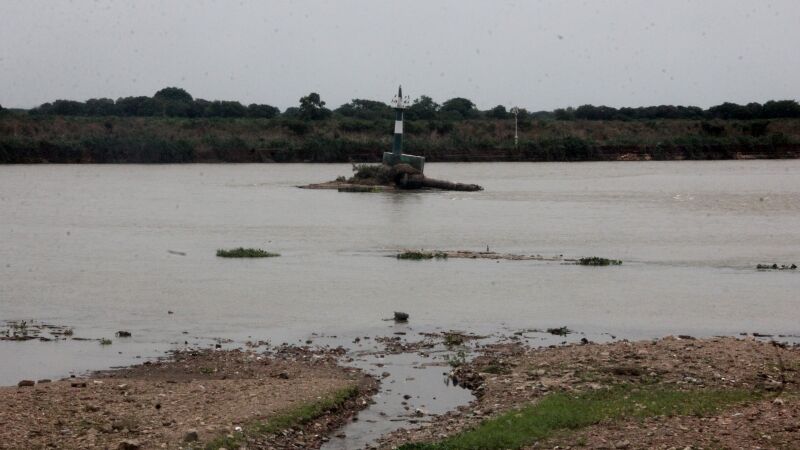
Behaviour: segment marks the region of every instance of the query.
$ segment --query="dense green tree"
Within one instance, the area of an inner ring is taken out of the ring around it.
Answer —
[[[85,102],[85,114],[89,116],[111,116],[117,114],[117,109],[114,101],[107,98],[101,98],[97,99],[90,99]]]
[[[207,117],[210,108],[211,102],[205,99],[197,98],[192,102],[187,114],[189,118],[190,117],[195,118]]]
[[[70,100],[55,100],[52,105],[52,110],[51,114],[60,115],[82,115],[86,112],[85,108],[85,104],[81,102]]]
[[[487,111],[485,115],[489,118],[500,119],[506,119],[512,116],[506,109],[504,105],[498,105],[493,108]]]
[[[267,118],[271,118],[275,117],[280,114],[280,110],[276,107],[270,105],[262,104],[256,104],[254,103],[247,106],[247,116],[250,117]]]
[[[300,105],[299,110],[299,115],[302,120],[319,120],[324,119],[330,116],[331,112],[329,109],[325,108],[325,102],[323,101],[318,93],[313,92],[308,95],[303,97],[299,101]]]
[[[390,119],[394,117],[393,109],[388,105],[382,102],[378,101],[362,99],[354,99],[338,108],[333,112],[346,117],[351,117],[368,120],[383,119]]]
[[[126,97],[117,99],[116,104],[117,114],[125,116],[152,116],[156,114],[156,103],[151,97],[139,96],[137,97]]]
[[[245,117],[247,113],[247,108],[237,101],[212,101],[206,111],[206,117],[226,117],[230,118],[241,117]]]
[[[158,91],[154,94],[153,99],[157,106],[160,115],[172,117],[188,117],[191,113],[193,101],[193,97],[186,91],[180,88],[174,87],[168,87]]]
[[[766,118],[775,118],[790,117],[788,118],[800,117],[800,104],[794,100],[783,100],[777,101],[771,100],[763,104],[763,116]]]
[[[710,117],[725,119],[753,119],[753,114],[751,110],[744,106],[728,102],[726,102],[720,105],[714,106],[708,109],[708,113]]]
[[[299,118],[300,116],[300,108],[298,107],[288,107],[282,114],[283,117],[288,118]]]
[[[170,101],[178,101],[187,103],[191,103],[193,101],[193,97],[189,93],[183,89],[175,87],[168,87],[160,90],[155,93],[153,97],[154,99]]]
[[[422,95],[413,102],[405,111],[405,117],[411,120],[431,120],[436,118],[440,105],[433,101],[432,97]]]
[[[576,119],[593,120],[612,120],[617,118],[618,112],[615,108],[604,106],[583,105],[575,109],[574,116]]]
[[[456,114],[462,118],[468,119],[477,117],[478,113],[474,103],[466,98],[457,97],[448,100],[443,103],[440,109],[440,112],[449,113],[448,116],[452,115],[454,118]]]
[[[571,107],[566,108],[560,108],[553,111],[554,115],[557,120],[575,120],[575,110]]]

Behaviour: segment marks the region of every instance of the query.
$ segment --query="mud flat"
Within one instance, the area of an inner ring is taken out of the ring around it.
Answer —
[[[325,441],[327,432],[340,426],[368,404],[368,400],[375,391],[377,383],[359,370],[338,366],[335,361],[340,352],[334,350],[318,351],[288,347],[279,347],[266,352],[209,350],[176,352],[167,359],[116,370],[94,373],[87,377],[58,380],[22,380],[17,387],[0,387],[0,448],[111,448],[115,449],[178,448],[316,448]]]
[[[605,344],[586,343],[544,348],[531,348],[518,343],[495,344],[481,348],[479,356],[452,371],[452,378],[473,390],[477,397],[470,405],[433,419],[429,424],[397,431],[381,438],[381,448],[421,449],[500,448],[708,448],[795,448],[800,439],[800,375],[800,348],[756,340],[728,338],[696,339],[686,336],[639,342],[623,341]]]

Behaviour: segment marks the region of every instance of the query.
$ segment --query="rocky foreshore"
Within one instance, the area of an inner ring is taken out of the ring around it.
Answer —
[[[17,387],[0,387],[0,448],[96,448],[101,449],[198,448],[222,448],[227,442],[254,448],[290,449],[319,447],[330,431],[340,426],[368,403],[378,383],[356,369],[340,367],[335,363],[340,351],[284,347],[260,353],[240,350],[191,350],[176,352],[167,359],[81,377],[58,380],[21,380]]]
[[[607,344],[588,343],[532,349],[516,342],[490,345],[481,349],[478,357],[454,369],[451,375],[455,381],[473,390],[477,397],[470,405],[436,418],[430,423],[417,428],[399,430],[381,439],[381,449],[395,449],[412,442],[435,443],[472,429],[510,411],[536,404],[549,395],[560,392],[574,395],[626,386],[633,392],[648,389],[659,389],[677,392],[740,391],[757,393],[753,400],[734,405],[708,415],[673,415],[603,421],[587,427],[567,430],[545,439],[514,448],[641,448],[681,449],[686,448],[795,448],[800,440],[800,403],[799,392],[800,348],[748,338],[742,339],[729,338],[697,339],[686,336],[638,342],[621,341]]]
[[[727,393],[743,396],[741,401],[721,404],[702,413],[646,414],[593,421],[514,446],[491,448],[793,448],[800,439],[800,347],[749,336],[700,339],[684,336],[633,342],[625,340],[598,344],[583,338],[568,344],[532,347],[517,333],[507,336],[481,336],[452,331],[418,334],[421,340],[405,340],[405,334],[374,338],[380,354],[409,353],[438,354],[451,382],[473,391],[475,401],[441,415],[421,413],[426,419],[381,437],[376,445],[387,450],[420,443],[435,445],[430,448],[474,448],[460,445],[439,447],[435,444],[560,395],[577,398],[588,393],[617,392],[660,392],[695,395]],[[280,346],[265,350],[183,350],[158,361],[61,380],[22,380],[17,386],[0,388],[0,448],[211,448],[287,449],[318,448],[330,439],[340,439],[342,425],[357,419],[358,411],[369,406],[379,383],[359,370],[338,365],[353,360],[345,348]],[[564,327],[532,332],[563,336],[570,332]],[[649,404],[632,401],[631,409],[645,411]]]

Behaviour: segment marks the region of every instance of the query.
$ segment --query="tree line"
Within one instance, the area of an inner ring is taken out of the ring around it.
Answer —
[[[84,102],[69,100],[61,100],[45,103],[28,111],[30,115],[164,117],[207,118],[219,117],[232,118],[270,118],[281,117],[309,121],[340,117],[368,120],[394,119],[394,112],[391,106],[379,101],[364,99],[355,99],[332,110],[328,108],[317,92],[300,98],[298,106],[288,108],[282,112],[277,107],[265,104],[250,104],[246,106],[237,101],[211,101],[193,97],[182,88],[168,87],[158,91],[152,96],[123,97],[116,100],[106,98],[90,99]],[[583,105],[576,108],[562,108],[551,111],[532,112],[520,107],[517,112],[520,119],[583,120],[606,120],[691,119],[729,119],[744,120],[800,117],[800,104],[794,100],[771,100],[762,104],[753,102],[743,105],[728,102],[705,109],[694,106],[677,106],[669,105],[617,108],[606,106]],[[449,99],[440,104],[428,96],[421,95],[405,111],[405,117],[409,120],[426,120],[455,121],[477,119],[509,119],[514,117],[511,111],[501,104],[487,110],[479,110],[471,100],[459,97]]]

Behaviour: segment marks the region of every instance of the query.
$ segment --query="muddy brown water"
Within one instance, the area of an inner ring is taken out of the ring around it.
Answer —
[[[349,193],[296,189],[296,185],[325,181],[350,173],[350,165],[64,165],[0,166],[0,320],[33,320],[74,329],[74,337],[113,339],[113,345],[102,346],[96,341],[0,341],[0,384],[11,385],[23,378],[49,378],[135,362],[185,344],[208,345],[218,338],[231,339],[233,347],[251,339],[295,343],[325,335],[320,344],[350,343],[356,336],[391,335],[394,325],[381,320],[397,310],[408,312],[415,330],[454,329],[477,332],[565,326],[596,336],[608,333],[632,339],[684,333],[699,336],[756,332],[780,335],[800,335],[799,271],[756,271],[756,264],[800,264],[800,160],[772,161],[428,164],[428,176],[483,185],[483,192]],[[486,250],[571,257],[598,256],[624,260],[623,266],[595,268],[536,261],[449,260],[445,261],[400,261],[385,256],[400,248]],[[283,254],[278,258],[243,260],[216,258],[217,248],[258,247]],[[118,329],[132,332],[130,339],[113,337]]]

